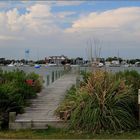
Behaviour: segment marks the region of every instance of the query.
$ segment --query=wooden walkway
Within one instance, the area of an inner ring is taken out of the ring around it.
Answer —
[[[37,98],[32,100],[31,99],[32,105],[29,107],[25,108],[25,113],[23,114],[19,114],[16,118],[14,122],[10,122],[9,126],[11,130],[12,129],[25,129],[29,128],[34,129],[45,129],[50,125],[57,127],[63,126],[64,125],[61,120],[54,115],[54,113],[56,109],[65,96],[66,92],[72,85],[76,84],[76,75],[74,74],[66,74],[47,87],[44,88],[41,93],[39,93]]]

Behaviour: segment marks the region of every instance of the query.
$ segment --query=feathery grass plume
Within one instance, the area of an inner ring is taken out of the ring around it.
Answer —
[[[127,85],[126,84],[124,80],[120,78],[117,78],[114,74],[103,71],[97,70],[89,76],[89,77],[86,84],[74,93],[75,95],[75,100],[73,100],[74,107],[71,113],[70,122],[70,128],[75,129],[88,131],[95,132],[99,132],[102,130],[116,131],[133,129],[137,126],[135,117],[134,117],[132,105],[134,102],[134,94],[133,94],[131,86]]]

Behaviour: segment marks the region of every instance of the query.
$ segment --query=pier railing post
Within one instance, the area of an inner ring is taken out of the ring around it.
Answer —
[[[80,77],[78,75],[76,78],[76,87],[79,87],[80,85]]]
[[[62,70],[62,77],[64,74],[64,70]]]
[[[52,84],[54,81],[54,71],[52,71]]]
[[[140,88],[138,91],[138,108],[139,120],[139,128],[140,126]]]
[[[78,66],[78,74],[80,74],[80,66]]]
[[[15,123],[16,116],[16,112],[9,112],[9,129],[12,129],[13,125],[14,121]]]
[[[58,76],[60,79],[60,69],[58,72]]]
[[[46,85],[48,86],[50,83],[50,77],[51,76],[47,75],[47,80]]]
[[[57,69],[55,72],[55,80],[57,80]]]

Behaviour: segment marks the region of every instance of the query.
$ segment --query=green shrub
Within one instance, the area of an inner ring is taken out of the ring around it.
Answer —
[[[42,88],[43,82],[43,78],[33,72],[31,74],[30,72],[27,76],[27,79],[32,79],[34,82],[33,88],[35,91],[36,92],[40,92]]]
[[[88,82],[88,78],[90,77],[91,73],[89,72],[82,71],[81,74],[83,78],[83,82],[86,83]]]
[[[116,72],[116,77],[119,78],[124,79],[126,84],[129,85],[131,85],[136,95],[138,93],[138,89],[140,89],[140,75],[137,71],[133,70],[129,71],[130,70],[124,70],[126,71],[121,71],[117,73]]]
[[[136,94],[134,95],[135,99],[135,103],[133,107],[134,113],[137,120],[138,120],[138,106],[137,101],[138,89],[140,89],[140,74],[135,70],[127,70],[120,72],[116,73],[116,77],[119,78],[123,79],[125,82],[125,84],[131,86],[133,91],[133,94]]]
[[[119,78],[114,74],[102,71],[97,71],[95,72],[90,74],[86,80],[86,83],[79,89],[68,92],[72,95],[68,95],[62,104],[59,109],[59,113],[62,110],[66,111],[67,110],[71,110],[70,120],[70,128],[76,130],[88,131],[97,133],[101,131],[111,131],[115,132],[124,130],[129,130],[133,129],[137,127],[137,121],[134,112],[134,107],[137,102],[131,86],[126,84],[124,80],[120,76]]]
[[[77,98],[76,91],[76,87],[74,86],[72,86],[70,90],[68,90],[66,95],[65,98],[65,99],[60,105],[57,109],[56,111],[56,115],[58,115],[59,116],[61,111],[66,111],[75,109],[76,105],[75,101],[76,101],[78,97]]]
[[[8,123],[8,113],[14,111],[18,113],[21,113],[23,110],[24,100],[20,94],[18,94],[18,90],[16,86],[15,87],[15,83],[9,82],[11,83],[7,83],[0,85],[0,113],[1,123],[1,127],[2,127]]]
[[[18,70],[10,71],[12,72],[5,71],[1,71],[1,75],[0,75],[3,80],[3,84],[4,83],[11,81],[22,82],[24,82],[26,78],[26,75],[24,71],[21,71],[17,69]]]
[[[13,111],[19,113],[23,112],[25,106],[26,106],[29,99],[35,98],[37,92],[41,91],[42,85],[42,84],[38,75],[34,73],[31,73],[27,75],[24,71],[17,70],[10,72],[0,70],[0,127],[1,127],[5,126],[8,122],[8,114]],[[34,85],[29,85],[26,81],[26,80],[31,79],[35,81]]]

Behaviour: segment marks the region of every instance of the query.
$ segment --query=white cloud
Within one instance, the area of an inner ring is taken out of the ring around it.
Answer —
[[[32,13],[32,17],[38,17],[42,16],[43,17],[47,17],[51,16],[51,11],[50,13],[51,7],[50,6],[41,4],[36,4],[32,6],[31,6],[28,8],[27,9],[30,13],[31,15]]]
[[[90,28],[92,29],[96,29],[100,28],[103,29],[108,28],[106,29],[113,28],[118,28],[133,27],[140,26],[138,23],[140,23],[140,7],[130,7],[126,8],[122,8],[110,10],[103,12],[93,12],[89,14],[89,15],[85,17],[81,17],[81,18],[73,22],[72,28],[71,28],[67,31],[72,31],[86,29]]]
[[[108,55],[112,55],[113,50],[115,52],[119,50],[124,50],[120,52],[126,55],[125,51],[126,52],[128,53],[127,56],[135,56],[133,52],[133,51],[138,52],[140,45],[139,47],[140,41],[139,39],[140,35],[140,7],[122,7],[124,8],[112,9],[114,10],[109,10],[102,12],[94,12],[90,13],[86,16],[82,16],[77,20],[74,21],[71,27],[65,30],[66,33],[73,34],[77,34],[77,36],[80,36],[81,40],[85,40],[85,42],[89,39],[98,39],[102,41],[103,43],[102,48],[104,49],[104,53]],[[135,48],[134,50],[131,48]],[[131,51],[131,52],[128,51],[132,50]],[[113,55],[118,55],[116,54],[115,54]]]
[[[58,55],[63,54],[74,56],[82,56],[85,50],[87,39],[95,37],[102,40],[107,53],[111,50],[111,47],[113,51],[115,47],[120,48],[131,48],[131,44],[137,48],[139,47],[140,25],[140,7],[132,7],[109,10],[102,12],[92,12],[85,16],[80,16],[79,20],[72,21],[75,20],[68,17],[76,13],[75,11],[69,12],[68,11],[60,12],[54,14],[51,10],[51,5],[47,4],[44,4],[44,2],[39,2],[27,7],[27,12],[23,14],[20,14],[17,8],[12,9],[6,12],[0,12],[0,41],[1,45],[0,48],[6,48],[5,46],[9,47],[14,50],[15,47],[18,52],[24,56],[24,49],[28,47],[31,49],[32,54],[32,58],[34,58],[36,54],[36,50],[40,50],[40,56],[54,55]],[[57,22],[67,22],[72,23],[71,28],[67,28],[66,30],[60,26]],[[62,1],[61,5],[69,5]],[[14,56],[16,56],[15,52],[13,52]],[[5,54],[0,51],[0,54]],[[73,4],[77,3],[70,3]]]
[[[6,40],[4,41],[11,40],[24,40],[24,38],[15,36],[7,36],[9,35],[6,36],[2,35],[4,36],[0,35],[0,40]]]
[[[21,15],[18,10],[19,9],[15,8],[6,12],[1,12],[0,15],[0,26],[1,26],[0,30],[4,30],[8,32],[35,32],[40,33],[48,32],[48,33],[52,31],[53,28],[53,30],[57,29],[56,25],[53,22],[53,16],[51,12],[50,13],[51,8],[50,6],[41,4],[35,4],[27,8],[27,13]],[[2,32],[0,32],[0,33],[4,33]],[[47,32],[46,31],[47,29]]]

